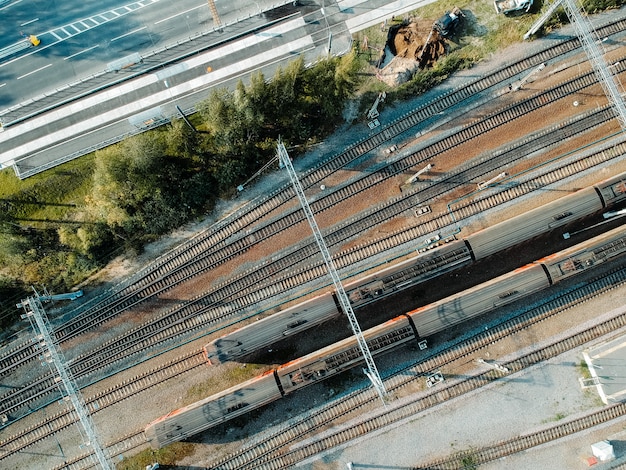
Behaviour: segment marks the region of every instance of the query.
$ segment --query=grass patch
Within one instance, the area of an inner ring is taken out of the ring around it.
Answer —
[[[169,445],[159,450],[147,449],[133,456],[124,459],[115,465],[117,470],[145,470],[146,466],[158,462],[162,468],[165,466],[176,466],[177,463],[184,458],[192,455],[195,451],[195,445],[191,443],[177,442]]]
[[[592,374],[590,372],[587,362],[583,359],[577,364],[578,374],[584,379],[590,379],[592,378]]]

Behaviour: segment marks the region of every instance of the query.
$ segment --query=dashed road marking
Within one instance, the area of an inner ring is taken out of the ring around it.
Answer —
[[[22,78],[26,77],[40,71],[54,65],[51,63],[32,71],[18,77],[17,78],[18,80]]]

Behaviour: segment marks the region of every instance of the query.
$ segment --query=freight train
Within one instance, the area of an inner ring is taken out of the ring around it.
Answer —
[[[461,239],[445,243],[435,240],[440,246],[370,275],[346,284],[345,289],[352,303],[353,308],[357,309],[368,303],[456,269],[578,220],[626,200],[626,172],[535,209],[492,226]],[[237,359],[273,344],[284,337],[298,333],[338,316],[341,311],[334,292],[328,292],[229,333],[204,346],[206,358],[211,365]]]
[[[462,292],[417,309],[363,332],[364,337],[373,355],[377,355],[403,344],[411,342],[423,343],[423,338],[445,330],[452,326],[523,298],[531,294],[626,253],[626,225]],[[146,439],[156,448],[183,439],[260,407],[308,385],[344,371],[362,362],[362,356],[355,338],[351,337],[283,365],[262,375],[188,406],[172,412],[150,423],[145,430]]]

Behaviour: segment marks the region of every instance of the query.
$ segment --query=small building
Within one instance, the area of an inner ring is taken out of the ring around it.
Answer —
[[[615,455],[614,452],[613,447],[608,440],[604,440],[591,445],[592,452],[594,457],[595,457],[601,461],[607,461],[615,459]]]

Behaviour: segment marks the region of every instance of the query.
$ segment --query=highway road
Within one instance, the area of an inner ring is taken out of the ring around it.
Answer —
[[[104,70],[108,64],[122,57],[135,53],[144,55],[199,35],[215,27],[206,0],[181,0],[174,2],[159,0],[104,0],[100,2],[76,2],[72,8],[57,2],[43,2],[36,0],[14,0],[0,7],[0,30],[6,32],[0,38],[0,109],[7,108]],[[232,23],[281,3],[280,0],[259,0],[255,2],[244,0],[216,0],[222,23]],[[2,50],[11,52],[16,43],[25,43],[19,32],[36,35],[42,42],[39,46],[21,50],[15,54],[2,54]]]
[[[381,0],[341,0],[332,3],[326,0],[323,7],[311,1],[294,6],[290,2],[282,8],[236,22],[218,31],[209,30],[196,40],[171,48],[160,54],[143,56],[143,63],[116,72],[110,71],[34,102],[0,112],[3,123],[11,123],[0,132],[0,168],[12,165],[19,177],[25,177],[102,147],[176,115],[176,106],[190,111],[196,103],[206,97],[208,88],[216,86],[232,87],[240,79],[246,79],[254,71],[261,70],[270,77],[278,67],[302,54],[308,63],[328,54],[329,37],[332,54],[339,55],[349,51],[352,32],[377,23],[386,18],[412,10],[429,1],[399,0],[388,2]],[[71,98],[62,106],[57,99],[69,94]],[[47,105],[51,111],[42,114],[41,107]],[[110,87],[111,80],[119,80],[118,86]],[[83,93],[82,99],[75,99],[76,92]]]

